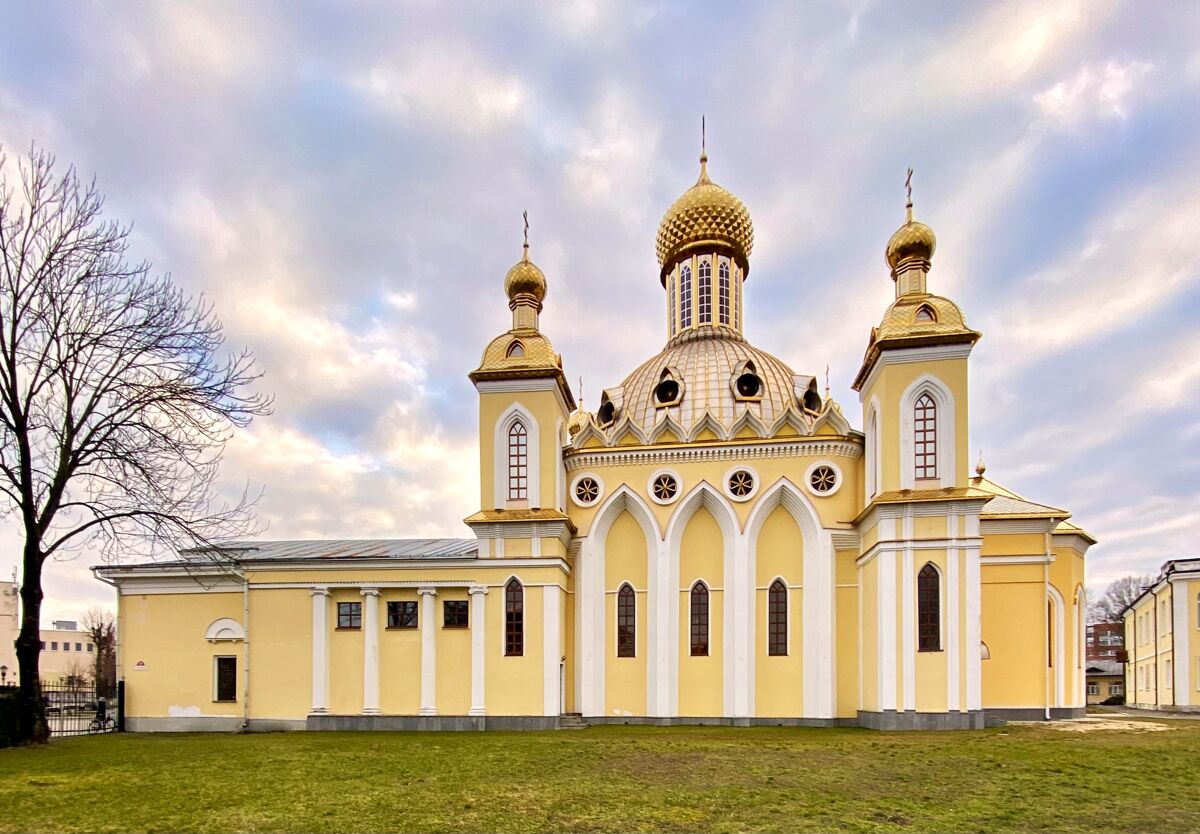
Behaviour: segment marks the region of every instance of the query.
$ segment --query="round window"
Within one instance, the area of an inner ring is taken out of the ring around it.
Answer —
[[[655,388],[655,399],[657,403],[664,405],[676,403],[679,399],[680,389],[678,382],[668,378],[661,381]]]
[[[599,485],[595,479],[591,477],[583,477],[575,484],[575,496],[579,504],[591,504],[599,497],[600,491]]]
[[[678,491],[678,483],[674,476],[667,474],[660,474],[653,480],[652,489],[654,496],[659,503],[666,503],[674,499]]]
[[[605,401],[601,406],[597,415],[599,425],[606,426],[612,423],[615,417],[615,405],[610,401]]]
[[[736,497],[743,498],[748,496],[754,491],[754,477],[748,470],[737,470],[730,475],[728,481],[729,492]]]
[[[737,391],[740,397],[745,398],[753,398],[760,395],[762,388],[762,381],[756,374],[748,372],[742,374],[737,378],[736,385]]]
[[[834,489],[837,483],[837,473],[832,467],[825,465],[821,465],[812,470],[809,477],[810,484],[814,492],[821,493],[827,493]]]

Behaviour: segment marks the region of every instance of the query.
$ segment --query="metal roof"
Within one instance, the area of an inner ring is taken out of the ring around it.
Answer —
[[[386,559],[403,560],[475,558],[478,553],[477,539],[427,539],[346,539],[243,541],[223,542],[213,548],[194,548],[181,551],[180,556],[187,561],[210,560],[215,557],[223,557],[243,562],[287,561],[294,560],[341,560]]]

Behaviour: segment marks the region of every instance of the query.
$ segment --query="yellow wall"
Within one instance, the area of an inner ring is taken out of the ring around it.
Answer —
[[[983,704],[987,707],[1044,707],[1046,703],[1046,600],[1041,565],[984,565],[981,571],[981,638],[990,651],[990,659],[981,662]]]
[[[605,713],[616,716],[638,716],[646,714],[647,670],[647,580],[648,556],[645,536],[640,526],[628,512],[622,512],[610,528],[605,547]],[[627,582],[634,588],[636,601],[636,656],[632,658],[617,658],[617,595],[621,585]]]
[[[722,536],[718,524],[709,511],[702,507],[692,516],[682,537],[680,555],[678,715],[691,717],[723,715],[723,582],[723,557]],[[696,579],[702,579],[709,587],[709,656],[690,656],[690,591]]]
[[[556,428],[560,420],[565,424],[566,418],[554,391],[532,391],[528,392],[485,392],[479,394],[479,416],[481,508],[486,509],[504,508],[507,503],[507,495],[494,495],[494,458],[496,421],[515,403],[519,403],[538,421],[540,495],[530,495],[528,505],[532,507],[553,508],[559,506],[556,493],[559,440]]]
[[[485,633],[485,704],[488,715],[540,715],[543,711],[543,650],[544,644],[543,589],[527,587],[523,588],[524,638],[523,655],[509,656],[505,654],[505,587],[490,588],[485,601],[487,623]]]
[[[421,627],[425,625],[422,621],[420,598],[415,589],[408,588],[400,589],[385,588],[380,591],[379,675],[380,679],[380,710],[385,714],[417,714],[420,704],[421,668]],[[387,601],[416,602],[418,611],[418,629],[387,629]]]
[[[312,659],[311,642],[311,597],[306,589],[274,589],[250,591],[250,619],[248,633],[251,642],[252,654],[250,713],[253,718],[300,719],[306,716],[311,706]]]
[[[803,589],[803,567],[804,555],[800,529],[788,510],[779,505],[768,517],[759,534],[756,551],[756,603],[755,612],[756,634],[756,714],[765,717],[803,715]],[[769,588],[774,578],[780,578],[789,586],[788,623],[789,638],[786,656],[768,656],[768,606]]]
[[[941,649],[937,651],[919,651],[918,635],[913,636],[914,644],[918,647],[914,664],[916,707],[917,712],[943,712],[948,709],[947,690],[948,664],[947,657],[949,649],[947,642],[948,625],[946,621],[948,590],[946,582],[947,572],[945,550],[918,550],[914,552],[913,574],[908,580],[912,585],[914,605],[914,629],[919,621],[919,614],[916,584],[916,576],[925,565],[931,563],[936,566],[940,574],[941,607],[940,611],[943,623],[941,634]]]

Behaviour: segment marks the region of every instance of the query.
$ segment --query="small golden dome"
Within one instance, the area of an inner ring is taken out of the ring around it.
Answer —
[[[672,266],[678,256],[695,244],[716,243],[730,247],[748,274],[748,260],[753,244],[753,227],[749,212],[738,198],[709,179],[707,171],[707,154],[700,156],[701,170],[697,183],[676,200],[663,216],[657,233],[656,250],[658,261],[664,272]]]
[[[887,244],[886,251],[886,260],[890,269],[895,270],[898,264],[904,259],[915,256],[920,257],[927,261],[931,259],[936,247],[936,238],[931,228],[925,224],[914,220],[910,216],[909,220],[892,235]]]
[[[546,279],[543,272],[529,259],[528,244],[524,244],[524,256],[506,274],[504,285],[505,291],[511,301],[515,301],[518,295],[532,295],[539,305],[544,299],[547,289]]]
[[[583,410],[582,405],[580,405],[570,414],[567,425],[568,437],[573,439],[591,420],[591,414]]]

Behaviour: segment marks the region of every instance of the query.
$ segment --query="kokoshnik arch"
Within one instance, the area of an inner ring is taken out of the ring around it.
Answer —
[[[742,332],[754,228],[743,202],[710,179],[703,154],[698,179],[663,215],[656,242],[665,305],[665,347],[602,394],[594,414],[577,405],[557,353],[538,325],[548,281],[526,251],[504,280],[513,326],[488,344],[471,378],[479,395],[481,509],[466,518],[474,539],[233,542],[209,552],[181,552],[175,562],[96,568],[119,592],[119,661],[131,729],[556,727],[562,714],[579,713],[590,722],[854,724],[877,728],[983,727],[985,716],[1032,718],[1081,714],[1084,709],[1084,556],[1094,539],[1069,521],[1067,512],[1027,500],[968,468],[968,367],[979,333],[969,328],[958,305],[927,287],[936,236],[911,213],[885,246],[896,298],[874,328],[853,386],[863,407],[861,432],[816,381],[749,343]]]

